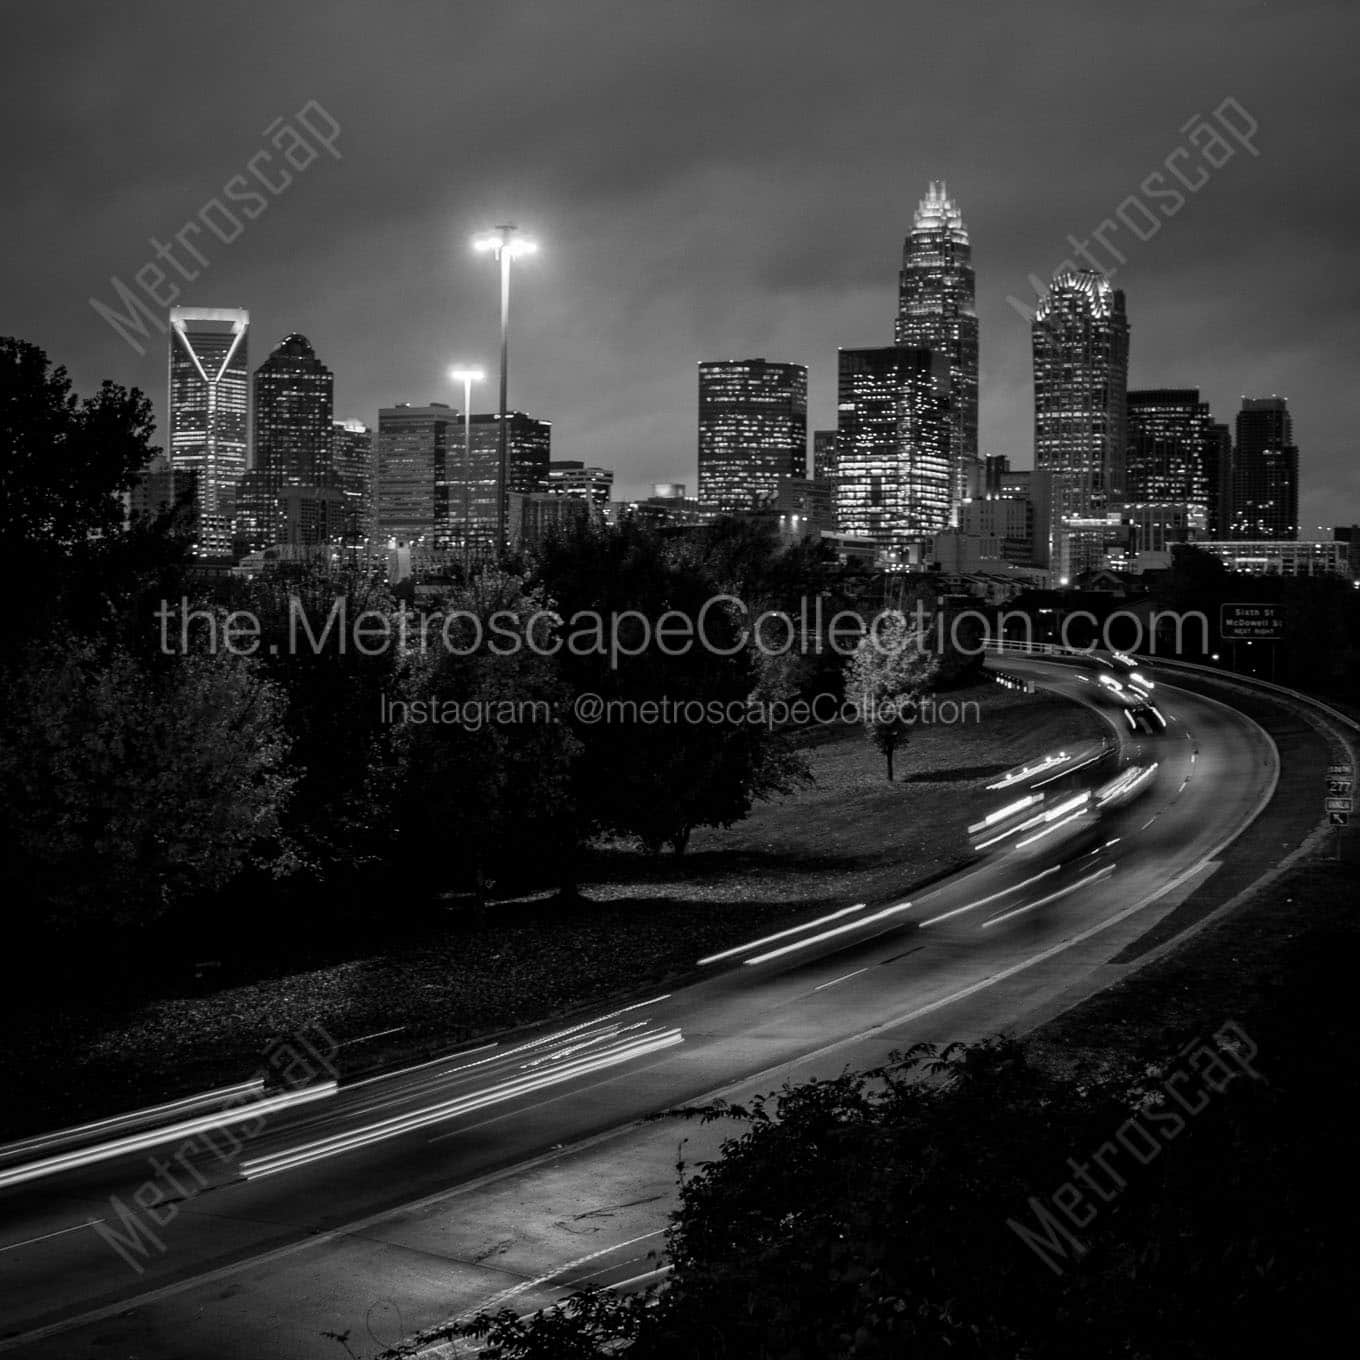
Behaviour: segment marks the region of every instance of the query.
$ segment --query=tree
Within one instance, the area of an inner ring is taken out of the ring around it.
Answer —
[[[153,429],[152,403],[137,389],[126,390],[106,380],[93,398],[76,398],[64,367],[51,368],[45,351],[23,340],[0,337],[0,540],[12,554],[71,549],[93,538],[119,531],[124,517],[120,495],[132,486],[154,452],[148,441]]]
[[[938,670],[938,660],[925,652],[920,635],[912,630],[901,611],[887,611],[877,617],[849,660],[846,683],[846,699],[857,705],[867,737],[885,757],[887,780],[894,780],[894,753],[907,741],[915,723],[920,699],[926,693]]]
[[[2,876],[11,908],[23,903],[28,920],[57,929],[145,926],[222,888],[257,853],[282,862],[276,836],[291,784],[281,723],[284,699],[253,662],[224,653],[186,655],[158,674],[120,647],[102,647],[85,639],[63,639],[30,653],[0,679],[0,819],[9,849]]]

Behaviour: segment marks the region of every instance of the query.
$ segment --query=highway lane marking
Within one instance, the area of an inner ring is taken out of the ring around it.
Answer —
[[[924,928],[984,905],[1025,887],[1059,871],[1062,866],[1056,865],[1031,878],[1010,886],[981,899],[951,910],[920,923],[920,927]]]
[[[1115,866],[1108,866],[1069,886],[1036,901],[991,918],[983,922],[980,928],[984,929],[1003,922],[1064,897],[1089,884],[1115,873]]]
[[[98,1218],[25,1240],[0,1246],[0,1253],[40,1242],[104,1222],[104,1218]]]
[[[840,982],[847,980],[868,971],[868,966],[846,974],[814,987],[814,992],[822,990],[833,986]]]
[[[512,1174],[517,1175],[639,1130],[646,1120],[638,1119],[539,1153],[509,1167],[493,1171],[406,1204],[399,1205],[226,1265],[0,1340],[0,1352],[155,1304],[196,1287],[207,1287],[256,1267],[301,1253],[385,1223],[397,1214],[417,1212],[471,1193]],[[786,1059],[690,1100],[689,1104],[703,1104],[767,1079],[794,1065],[818,1060],[889,1029],[903,1025],[996,985],[1067,950],[1122,922],[1173,890],[1229,848],[1259,816],[1272,799],[1278,786],[1280,765],[1277,745],[1258,723],[1227,704],[1204,695],[1192,694],[1192,700],[1208,703],[1224,710],[1236,721],[1254,728],[1275,755],[1270,783],[1238,830],[1233,831],[1197,863],[1121,912],[1006,969],[936,1001],[792,1059]],[[565,1092],[529,1108],[550,1104],[573,1092]],[[497,1123],[513,1111],[482,1122]]]

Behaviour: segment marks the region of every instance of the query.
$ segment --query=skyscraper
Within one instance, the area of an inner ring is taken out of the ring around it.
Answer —
[[[834,480],[836,465],[836,449],[837,431],[833,428],[813,431],[813,478],[821,480]]]
[[[373,431],[361,421],[351,419],[332,421],[332,464],[334,484],[343,497],[342,540],[346,546],[361,547],[373,533],[375,467],[374,460]]]
[[[968,494],[968,480],[978,453],[978,368],[979,332],[975,306],[975,281],[969,236],[957,203],[949,196],[944,181],[931,182],[913,217],[913,226],[904,243],[894,341],[899,345],[930,348],[947,356],[950,370],[951,414],[951,514],[956,514],[959,502]]]
[[[468,423],[472,455],[465,469],[465,425],[461,414],[439,402],[423,406],[400,405],[380,410],[378,432],[377,503],[378,539],[404,546],[418,543],[437,549],[468,546],[491,549],[498,531],[499,414],[473,414]],[[544,490],[550,457],[551,423],[512,410],[506,419],[510,493],[527,494]]]
[[[1100,563],[1086,550],[1074,555],[1065,551],[1068,543],[1091,545],[1095,536],[1084,528],[1079,535],[1071,521],[1103,518],[1123,499],[1126,444],[1126,410],[1129,333],[1122,290],[1115,290],[1104,276],[1088,270],[1057,273],[1035,312],[1032,325],[1035,408],[1035,467],[1052,476],[1052,521],[1054,537],[1052,564],[1067,578]]]
[[[699,501],[715,505],[723,512],[743,511],[775,497],[781,477],[807,475],[807,371],[804,366],[756,359],[700,362],[698,397],[698,453]]]
[[[460,414],[437,489],[437,525],[435,542],[438,547],[464,546],[489,551],[494,547],[498,526],[497,505],[500,447],[500,413],[471,414],[469,426],[471,460],[469,468],[464,469],[464,428]],[[507,413],[507,495],[527,496],[547,490],[551,450],[551,423],[514,410]]]
[[[1135,528],[1135,547],[1139,550],[1162,550],[1167,544],[1207,535],[1215,507],[1209,464],[1216,447],[1211,444],[1212,418],[1197,389],[1148,389],[1127,393],[1127,437],[1124,499]]]
[[[1214,539],[1225,539],[1230,535],[1232,522],[1232,437],[1229,425],[1211,421],[1206,439],[1205,472],[1209,494],[1208,536]]]
[[[447,497],[446,464],[449,457],[460,455],[462,448],[462,428],[452,408],[442,402],[420,406],[402,403],[379,411],[377,444],[376,527],[381,544],[434,546],[436,528],[447,524]]]
[[[950,366],[948,356],[935,350],[901,346],[839,350],[838,375],[838,424],[835,512],[841,533],[872,539],[880,548],[891,552],[948,527],[952,509],[951,444]]]
[[[612,469],[589,466],[578,460],[553,460],[549,465],[544,489],[549,493],[589,500],[595,511],[603,514],[611,499],[614,477]]]
[[[333,487],[333,374],[317,357],[309,341],[301,334],[291,333],[284,337],[254,373],[254,427],[252,475],[244,479],[240,488],[237,539],[248,549],[260,549],[280,540],[280,498],[284,487]]]
[[[202,557],[227,557],[231,552],[237,486],[246,470],[249,406],[248,341],[249,313],[242,309],[173,307],[170,311],[168,370],[168,400],[169,462],[177,487],[182,473],[192,474],[198,497],[195,551]]]
[[[1233,538],[1239,540],[1298,539],[1298,448],[1293,444],[1292,421],[1285,398],[1273,397],[1244,398],[1236,420],[1236,445],[1233,463]]]

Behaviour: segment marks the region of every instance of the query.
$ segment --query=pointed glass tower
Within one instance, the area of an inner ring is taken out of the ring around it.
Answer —
[[[975,309],[975,283],[969,236],[958,205],[949,195],[944,181],[931,181],[914,215],[912,229],[905,239],[899,285],[899,303],[894,336],[896,345],[929,348],[947,357],[950,372],[951,428],[951,520],[956,516],[958,503],[969,493],[969,481],[978,457],[978,322]]]

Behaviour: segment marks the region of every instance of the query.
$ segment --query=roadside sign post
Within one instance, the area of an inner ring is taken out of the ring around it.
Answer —
[[[1335,858],[1341,860],[1341,830],[1348,826],[1353,807],[1353,770],[1349,765],[1333,764],[1328,767],[1324,800],[1324,807],[1330,826],[1336,829],[1335,844]]]

